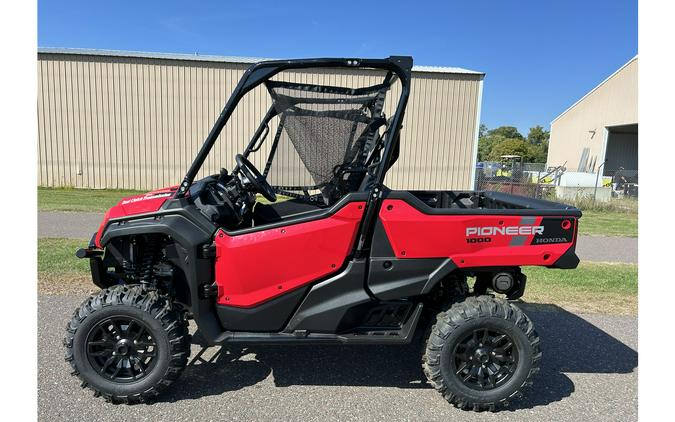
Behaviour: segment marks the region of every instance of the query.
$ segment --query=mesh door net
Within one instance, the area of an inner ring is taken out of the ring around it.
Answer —
[[[385,95],[389,84],[357,89],[268,81],[267,86],[279,117],[279,124],[272,146],[268,162],[264,172],[270,182],[279,193],[323,202],[329,204],[348,191],[356,190],[365,173],[364,165],[369,152],[373,148],[378,127],[372,123],[380,120]]]

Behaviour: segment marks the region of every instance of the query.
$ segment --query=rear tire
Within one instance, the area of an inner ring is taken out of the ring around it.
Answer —
[[[430,383],[448,402],[461,409],[479,411],[494,411],[507,406],[514,400],[520,398],[524,389],[532,385],[532,379],[539,370],[541,355],[538,336],[530,319],[516,306],[504,300],[487,296],[470,297],[453,305],[446,311],[439,313],[427,341],[422,367]]]
[[[190,350],[190,341],[187,321],[176,309],[172,308],[170,300],[153,290],[137,285],[117,285],[101,291],[87,299],[76,311],[67,326],[64,342],[65,348],[65,359],[72,366],[72,374],[80,378],[83,387],[87,387],[94,391],[95,396],[101,396],[113,403],[134,403],[143,402],[155,397],[177,379],[186,365]]]

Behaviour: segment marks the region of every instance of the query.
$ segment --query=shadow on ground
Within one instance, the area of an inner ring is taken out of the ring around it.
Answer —
[[[272,374],[275,385],[281,387],[297,385],[391,387],[398,388],[431,388],[426,382],[420,366],[422,347],[421,339],[406,346],[281,346],[259,345],[247,347],[228,346],[224,348],[211,348],[204,356],[208,361],[197,361],[186,368],[178,388],[170,389],[159,401],[176,401],[220,394],[257,384]],[[540,333],[543,356],[541,370],[535,381],[534,389],[527,392],[524,399],[514,404],[513,410],[541,406],[564,399],[574,393],[575,385],[564,373],[580,373],[619,374],[632,372],[637,366],[637,352],[585,320],[554,305],[523,305]]]

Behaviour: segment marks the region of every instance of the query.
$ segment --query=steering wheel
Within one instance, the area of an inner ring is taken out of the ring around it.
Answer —
[[[238,167],[249,182],[253,186],[254,190],[258,192],[266,199],[271,202],[275,202],[277,198],[274,190],[267,180],[251,162],[241,154],[238,154],[234,157]]]

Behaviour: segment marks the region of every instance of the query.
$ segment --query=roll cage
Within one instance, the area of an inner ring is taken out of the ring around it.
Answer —
[[[184,198],[225,125],[242,98],[249,92],[261,84],[272,86],[283,86],[288,87],[292,85],[279,82],[272,82],[271,78],[283,71],[313,68],[352,68],[384,70],[388,72],[381,85],[369,88],[384,87],[389,88],[396,79],[400,80],[402,88],[398,103],[393,116],[387,124],[387,129],[380,140],[382,155],[376,167],[369,186],[376,192],[381,192],[381,186],[387,171],[396,159],[398,155],[400,129],[410,90],[410,78],[413,60],[408,56],[394,56],[384,59],[328,58],[266,61],[255,64],[247,69],[221,112],[175,194],[174,199]],[[263,119],[243,153],[245,157],[260,148],[258,141],[265,138],[269,129],[267,123],[281,111],[273,105]],[[314,89],[334,91],[340,89],[343,94],[358,95],[365,89],[341,89],[336,87],[311,86]],[[370,123],[380,125],[384,124],[380,118]],[[273,149],[268,160],[268,167],[275,151]]]

